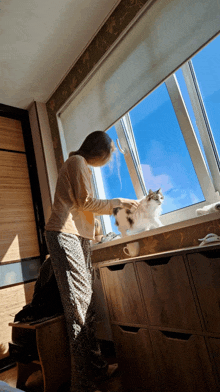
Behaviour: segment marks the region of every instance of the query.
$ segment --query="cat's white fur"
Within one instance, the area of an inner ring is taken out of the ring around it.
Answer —
[[[161,211],[161,205],[164,198],[160,189],[154,193],[151,189],[147,196],[140,200],[139,201],[139,205],[137,209],[133,212],[132,211],[128,214],[125,209],[119,209],[116,215],[115,215],[117,223],[116,223],[120,232],[122,237],[144,231],[163,226],[159,218]],[[153,200],[152,195],[157,193],[158,200]],[[133,223],[132,228],[128,221],[128,217],[132,219]]]
[[[215,202],[215,203],[205,206],[202,208],[196,210],[197,216],[199,216],[212,213],[216,212],[220,213],[220,202]]]

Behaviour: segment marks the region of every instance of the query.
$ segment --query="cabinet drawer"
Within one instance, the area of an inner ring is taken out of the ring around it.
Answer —
[[[152,348],[148,330],[140,328],[129,327],[125,327],[117,325],[113,325],[112,328],[113,335],[117,356],[122,377],[123,386],[125,391],[132,392],[140,391],[147,392],[155,392],[157,391],[156,387],[157,373],[152,352]]]
[[[209,342],[211,349],[211,353],[217,374],[219,382],[219,391],[220,389],[220,338],[209,338]]]
[[[146,324],[145,318],[144,307],[141,298],[135,274],[134,267],[132,263],[126,264],[120,264],[107,267],[100,268],[102,281],[103,282],[110,316],[110,320],[122,323]]]
[[[217,250],[210,251],[187,255],[195,286],[199,300],[203,315],[206,329],[209,332],[215,332],[220,333],[220,251]]]
[[[136,264],[143,294],[148,314],[150,324],[153,326],[161,326],[171,328],[177,328],[193,330],[201,330],[201,326],[188,277],[184,262],[182,256],[174,256],[172,257],[166,257],[138,262]]]
[[[175,333],[167,331],[162,331],[150,330],[150,336],[152,341],[153,349],[158,367],[161,392],[213,392],[218,390],[214,376],[212,367],[204,339],[202,336],[198,336],[181,333]]]

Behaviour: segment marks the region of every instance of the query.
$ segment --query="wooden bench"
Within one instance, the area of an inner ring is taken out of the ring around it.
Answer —
[[[12,342],[16,342],[19,338],[19,334],[24,333],[24,329],[29,330],[34,330],[35,332],[36,344],[39,360],[33,360],[29,363],[17,362],[17,388],[25,389],[25,383],[30,375],[37,370],[41,369],[42,371],[44,386],[44,392],[55,392],[64,383],[70,380],[70,360],[69,345],[65,320],[63,315],[45,321],[34,324],[23,323],[19,322],[9,324],[12,328]]]

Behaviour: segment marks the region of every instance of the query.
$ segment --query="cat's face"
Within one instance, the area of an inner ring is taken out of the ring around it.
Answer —
[[[161,205],[164,199],[164,197],[162,193],[161,188],[160,188],[156,191],[152,191],[150,188],[148,195],[147,194],[146,199],[148,202],[152,200],[156,202],[157,204]]]

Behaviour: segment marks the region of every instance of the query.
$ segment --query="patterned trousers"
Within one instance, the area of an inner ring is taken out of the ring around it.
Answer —
[[[69,339],[71,360],[71,392],[92,392],[96,389],[94,381],[94,376],[99,376],[104,375],[107,371],[107,362],[102,358],[100,349],[95,334],[95,328],[94,323],[95,319],[92,288],[93,278],[93,273],[90,252],[90,245],[89,240],[72,234],[50,231],[46,231],[45,236],[59,290],[64,311]]]

